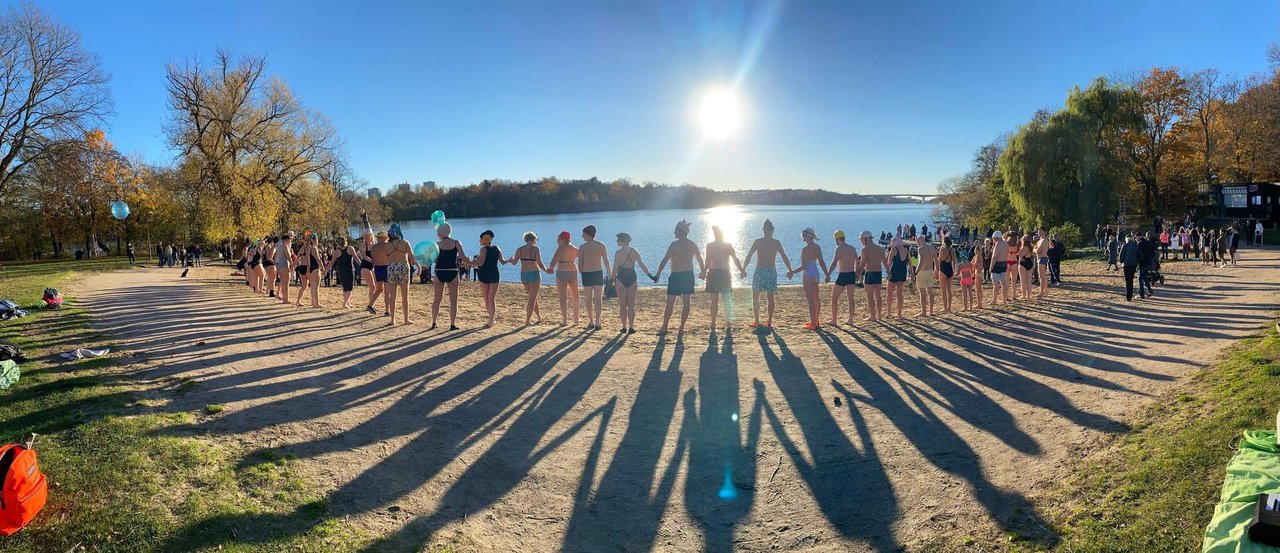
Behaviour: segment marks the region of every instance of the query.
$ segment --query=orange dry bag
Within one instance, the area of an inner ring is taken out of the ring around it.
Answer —
[[[0,536],[8,536],[14,534],[28,524],[45,505],[47,498],[47,480],[45,475],[40,471],[35,452],[22,446],[9,444],[0,447]]]

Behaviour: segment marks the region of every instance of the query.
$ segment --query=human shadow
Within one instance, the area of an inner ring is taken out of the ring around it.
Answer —
[[[655,539],[686,450],[687,441],[678,439],[675,451],[661,475],[657,473],[678,400],[683,373],[679,370],[685,348],[675,347],[664,371],[662,362],[667,343],[659,340],[655,347],[628,415],[628,425],[597,488],[576,501],[566,531],[562,549],[566,551],[598,551],[632,547],[637,550],[651,550]]]
[[[561,378],[546,381],[523,406],[520,414],[497,440],[468,466],[441,498],[438,509],[431,515],[417,518],[400,528],[378,547],[415,547],[448,523],[485,508],[510,492],[524,479],[538,462],[571,439],[594,419],[600,418],[598,434],[588,458],[598,459],[604,433],[617,401],[614,397],[556,436],[547,437],[553,426],[565,418],[573,407],[578,404],[603,370],[607,362],[623,345],[625,337],[614,337]],[[433,448],[431,455],[452,459],[457,453]],[[345,497],[344,490],[360,491],[360,488],[345,486],[334,497]],[[593,463],[585,469],[595,470]]]
[[[772,345],[764,334],[757,337],[769,373],[792,414],[808,448],[806,455],[772,406],[766,400],[763,410],[780,441],[828,522],[845,538],[864,541],[877,550],[899,550],[892,527],[899,513],[898,504],[870,432],[859,416],[854,415],[855,428],[862,448],[855,447],[826,406],[821,393],[804,364],[789,348],[781,336],[774,333]],[[758,381],[752,383],[759,397],[765,397],[765,385]]]
[[[1006,531],[1011,531],[1049,545],[1056,543],[1057,536],[1046,531],[1048,527],[1034,510],[1029,500],[1019,493],[1004,490],[987,480],[979,457],[969,444],[935,414],[932,406],[923,393],[893,372],[904,367],[873,368],[852,351],[834,334],[821,332],[820,337],[853,380],[864,390],[865,394],[855,393],[834,379],[830,384],[844,397],[852,413],[858,403],[874,407],[883,413],[926,460],[935,466],[968,482],[974,496],[995,522]],[[872,352],[886,359],[894,359],[893,354],[863,342]],[[901,395],[882,373],[891,377],[902,390]]]

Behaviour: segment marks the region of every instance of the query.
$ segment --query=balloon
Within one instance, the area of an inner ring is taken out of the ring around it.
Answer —
[[[439,252],[438,246],[435,241],[425,240],[414,246],[414,252],[415,256],[425,263],[429,264],[433,264],[438,256]]]
[[[125,220],[130,214],[130,207],[123,201],[117,201],[111,204],[111,212],[114,218],[118,220]]]
[[[440,210],[435,210],[431,215],[431,219],[434,225],[434,226],[438,227],[446,222],[446,218],[444,212]]]

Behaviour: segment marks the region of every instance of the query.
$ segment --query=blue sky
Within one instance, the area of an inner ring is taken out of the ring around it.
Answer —
[[[374,186],[430,180],[450,186],[491,178],[523,180],[547,176],[687,182],[715,188],[810,187],[869,193],[933,191],[942,178],[965,171],[973,150],[1028,119],[1037,108],[1060,106],[1071,86],[1086,84],[1096,76],[1157,66],[1211,67],[1242,75],[1266,70],[1265,47],[1280,40],[1280,3],[1223,1],[921,2],[656,0],[343,2],[327,1],[116,2],[57,0],[39,6],[76,28],[112,75],[116,109],[107,133],[119,149],[161,164],[173,160],[162,129],[168,115],[163,77],[165,64],[193,56],[209,59],[218,47],[268,56],[269,72],[286,80],[307,106],[324,112],[338,128],[354,170]],[[724,143],[704,143],[694,112],[703,90],[735,81],[745,111],[740,131]]]

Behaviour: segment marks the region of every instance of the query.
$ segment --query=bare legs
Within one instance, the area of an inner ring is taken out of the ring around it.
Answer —
[[[445,283],[437,279],[434,285],[435,289],[435,293],[432,311],[432,322],[431,329],[437,327],[438,316],[442,300],[445,287],[448,286],[450,297],[450,330],[457,330],[456,322],[457,306],[457,297],[458,281],[456,277],[455,280]]]
[[[952,297],[952,278],[941,274],[940,281],[940,294],[943,307],[943,313],[951,313]]]
[[[634,284],[633,285],[624,287],[617,287],[619,303],[619,315],[623,333],[629,331],[634,332],[635,312],[635,305],[638,286]]]
[[[1039,297],[1045,297],[1048,293],[1048,268],[1046,264],[1040,263],[1038,266],[1038,270],[1040,285]]]
[[[806,328],[814,329],[818,328],[819,324],[818,320],[820,316],[820,300],[818,290],[818,282],[816,279],[804,278],[803,285],[808,306],[809,318]]]
[[[1031,282],[1029,270],[1019,264],[1019,279],[1021,286],[1022,293],[1021,294],[1022,299],[1027,300],[1031,300]]]
[[[882,305],[880,292],[881,287],[879,284],[869,285],[864,285],[864,289],[867,299],[869,315],[865,320],[872,321],[878,321],[881,316]]]
[[[855,293],[854,286],[840,286],[838,285],[833,287],[831,298],[831,317],[829,324],[834,326],[838,324],[840,296],[843,294],[846,298],[849,306],[849,315],[844,324],[854,325],[854,319],[856,312]]]
[[[896,318],[902,318],[902,311],[904,302],[903,293],[905,282],[897,282],[889,281],[886,307],[884,315],[887,318],[894,317],[894,305],[896,299],[897,309]]]
[[[727,291],[722,293],[711,293],[712,299],[710,309],[711,321],[710,326],[710,330],[714,333],[717,321],[719,304],[723,301],[726,322],[725,329],[726,333],[731,332],[732,318],[732,294]]]
[[[279,281],[277,297],[282,303],[289,303],[289,294],[291,267],[287,264],[282,264],[277,267],[277,274],[279,278]]]
[[[668,294],[664,312],[663,323],[657,333],[661,335],[668,333],[669,322],[673,312],[675,301],[677,296]],[[678,332],[682,336],[690,309],[690,301],[691,295],[687,294],[681,295],[683,302],[680,324]]]
[[[562,316],[561,326],[567,326],[567,305],[571,301],[573,309],[573,324],[576,326],[579,322],[579,316],[580,307],[577,282],[576,278],[572,280],[564,279],[557,279],[557,286],[559,297]]]
[[[266,292],[268,296],[272,295],[275,291],[275,282],[277,274],[277,269],[274,265],[265,269]]]
[[[534,315],[537,315],[537,323],[541,323],[541,318],[538,306],[538,294],[540,286],[537,282],[523,284],[527,293],[526,316],[526,320],[525,324],[529,326]]]
[[[589,323],[588,326],[593,326],[600,329],[602,325],[601,319],[603,302],[603,286],[585,286],[587,298],[587,307]],[[575,315],[575,325],[576,323],[576,313]]]
[[[485,308],[488,315],[488,320],[484,326],[486,328],[490,328],[496,324],[496,295],[498,288],[498,283],[481,283],[481,289],[484,300]]]
[[[367,309],[376,314],[376,310],[373,307],[378,296],[383,293],[383,284],[376,281],[373,271],[370,269],[361,269],[362,278],[367,284],[369,288],[369,296]]]

